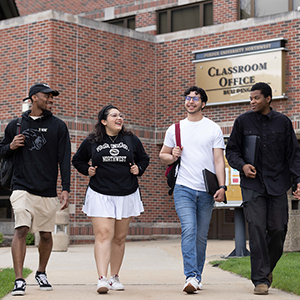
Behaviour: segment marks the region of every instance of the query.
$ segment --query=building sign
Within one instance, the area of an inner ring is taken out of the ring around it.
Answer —
[[[279,39],[251,44],[247,44],[223,48],[209,49],[202,51],[195,52],[196,74],[196,85],[202,87],[207,93],[209,101],[207,105],[218,104],[224,104],[242,102],[248,102],[250,89],[256,83],[262,81],[267,83],[272,87],[273,95],[273,99],[285,98],[285,56],[284,39]]]

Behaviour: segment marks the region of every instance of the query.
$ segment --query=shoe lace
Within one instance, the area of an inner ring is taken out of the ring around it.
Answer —
[[[102,276],[98,278],[100,279],[98,280],[103,281],[107,281],[107,278],[104,276]]]
[[[120,281],[119,280],[119,276],[117,275],[115,275],[111,277],[111,284],[115,283],[115,282],[119,283]]]
[[[49,284],[48,279],[47,281],[47,276],[44,274],[39,274],[39,277],[43,284]]]
[[[24,283],[24,281],[20,280],[19,280],[15,282],[16,288],[20,288],[23,287]]]

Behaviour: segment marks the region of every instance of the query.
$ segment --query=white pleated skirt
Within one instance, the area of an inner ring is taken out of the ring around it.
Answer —
[[[95,191],[88,187],[85,198],[85,202],[83,206],[82,210],[87,216],[92,217],[99,217],[114,218],[120,220],[124,218],[139,216],[144,210],[140,195],[139,188],[133,193],[129,195],[125,196],[114,196],[104,195]]]

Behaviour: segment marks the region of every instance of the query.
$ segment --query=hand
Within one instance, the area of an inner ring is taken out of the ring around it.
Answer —
[[[172,155],[175,160],[173,161],[175,161],[181,156],[183,147],[179,148],[181,147],[177,146],[173,148],[172,151]]]
[[[215,198],[213,199],[217,202],[223,202],[225,199],[225,190],[222,188],[221,188],[217,190],[213,197]]]
[[[257,173],[255,168],[254,166],[250,164],[247,164],[242,167],[244,168],[242,168],[244,173],[246,177],[250,178],[254,178],[256,177],[256,173]]]
[[[89,167],[88,172],[89,176],[91,177],[95,175],[96,173],[97,166],[93,167]]]
[[[70,200],[69,199],[69,195],[68,191],[62,191],[60,199],[61,207],[60,211],[61,210],[65,210],[64,209],[68,208]]]
[[[21,134],[19,134],[15,136],[13,140],[10,144],[10,148],[11,150],[15,150],[20,147],[23,147],[25,144],[25,135]]]
[[[294,197],[299,200],[300,200],[300,183],[298,183],[297,186],[297,188],[295,192],[293,192]]]
[[[137,165],[135,164],[132,165],[130,162],[130,172],[134,175],[138,175],[139,173],[139,169]]]

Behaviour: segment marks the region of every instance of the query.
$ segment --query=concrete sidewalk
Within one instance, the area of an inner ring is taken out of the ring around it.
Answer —
[[[189,297],[213,300],[217,299],[240,300],[256,299],[260,298],[276,300],[300,300],[300,297],[271,288],[268,296],[258,296],[253,294],[253,285],[249,280],[212,266],[207,262],[203,274],[203,289],[198,294],[188,295],[181,291],[185,280],[183,273],[182,260],[180,246],[180,240],[167,240],[136,242],[126,242],[126,252],[120,274],[120,278],[125,287],[125,291],[111,291],[107,294],[98,295],[96,291],[97,279],[93,250],[93,245],[70,246],[67,252],[52,252],[47,272],[49,280],[53,286],[53,291],[47,292],[40,291],[34,279],[34,275],[38,261],[37,247],[28,247],[25,266],[35,271],[26,279],[27,283],[26,295],[21,299],[39,300],[43,299],[68,300],[97,299],[102,298],[131,300],[150,299],[185,299]],[[227,256],[234,248],[234,241],[208,240],[207,261],[220,259],[223,255]],[[0,268],[12,267],[10,248],[0,248]],[[19,298],[8,295],[3,300]]]

